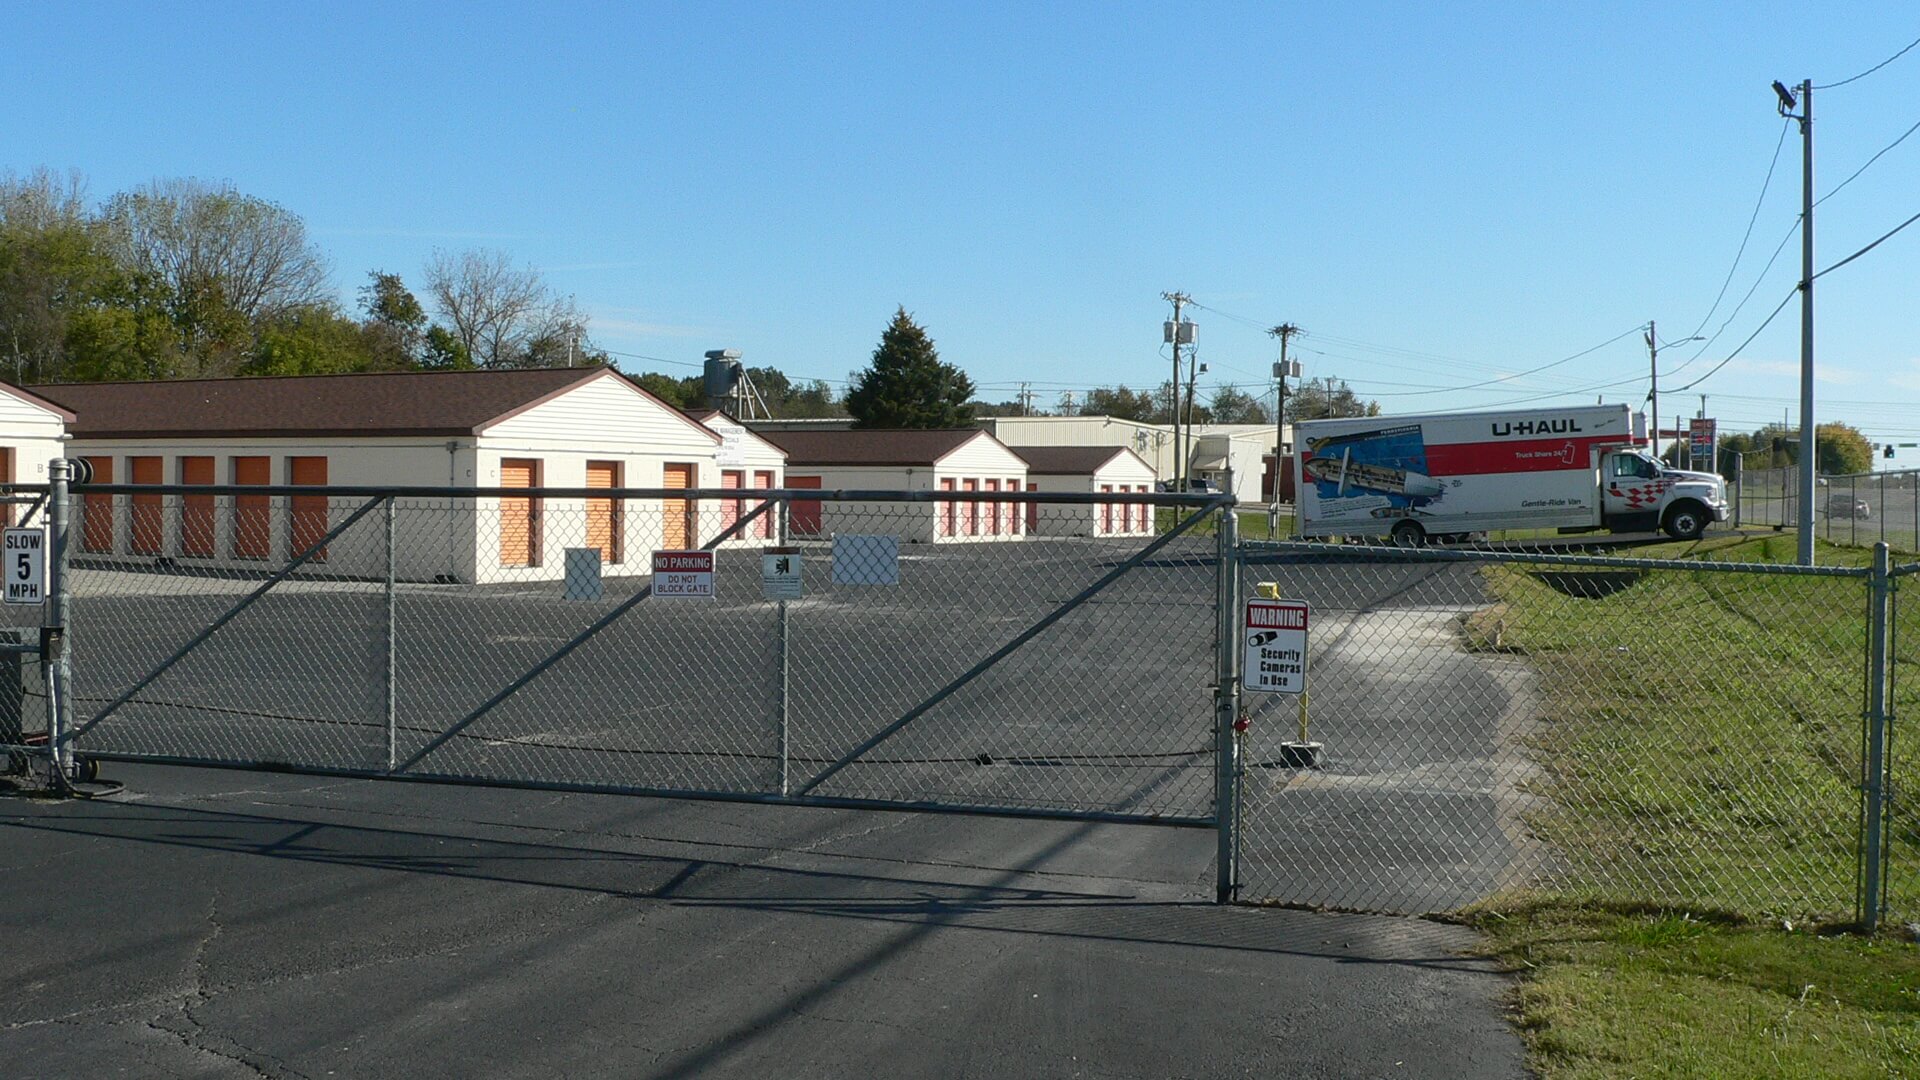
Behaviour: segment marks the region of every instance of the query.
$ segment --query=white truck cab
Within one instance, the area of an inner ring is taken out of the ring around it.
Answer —
[[[1671,469],[1637,448],[1606,451],[1600,466],[1602,525],[1615,532],[1663,530],[1676,539],[1696,539],[1710,523],[1727,519],[1728,511],[1724,481],[1717,474]]]

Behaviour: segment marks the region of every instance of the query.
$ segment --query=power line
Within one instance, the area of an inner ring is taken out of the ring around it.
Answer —
[[[1408,392],[1399,396],[1471,390],[1502,383],[1532,375],[1586,356],[1618,341],[1642,329],[1642,325],[1636,325],[1608,340],[1564,358],[1526,371],[1480,382],[1451,388]]]
[[[1740,264],[1770,187],[1791,121],[1783,120],[1778,140],[1752,214],[1731,266],[1710,309],[1703,317],[1701,322],[1687,337],[1697,336],[1717,310],[1725,295],[1728,287]]]
[[[1920,44],[1920,39],[1916,39],[1882,62],[1858,74],[1836,82],[1813,87],[1813,89],[1828,89],[1846,85],[1870,75],[1898,59],[1916,46]]]
[[[1775,317],[1799,294],[1800,289],[1796,286],[1742,344],[1736,347],[1729,355],[1704,374],[1685,385],[1669,391],[1671,393],[1680,393],[1700,384],[1726,366],[1772,322]]]
[[[1852,254],[1812,276],[1812,280],[1816,280],[1864,255],[1894,235],[1913,224],[1916,220],[1920,220],[1919,212],[1879,238]]]
[[[1711,350],[1713,344],[1726,330],[1765,280],[1766,276],[1786,246],[1799,231],[1800,221],[1796,214],[1796,219],[1756,278],[1753,284],[1724,322],[1696,353],[1689,357],[1678,366],[1665,374],[1671,377],[1676,375]]]
[[[1851,175],[1816,201],[1814,205],[1818,206],[1836,194],[1864,172],[1882,156],[1897,146],[1916,131],[1920,129],[1920,121],[1918,121],[1900,136],[1879,151]]]

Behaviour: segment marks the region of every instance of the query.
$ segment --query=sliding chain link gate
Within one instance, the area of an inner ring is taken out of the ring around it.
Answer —
[[[349,776],[826,806],[978,813],[1229,830],[1232,798],[1232,648],[1237,582],[1226,557],[1235,521],[1221,496],[643,489],[445,489],[77,485],[68,540],[73,629],[73,726],[63,745],[90,758],[291,770]],[[655,551],[711,551],[711,597],[669,596],[652,564]],[[798,561],[800,598],[767,599],[762,564],[769,552]],[[1231,858],[1222,865],[1221,895],[1231,891]]]

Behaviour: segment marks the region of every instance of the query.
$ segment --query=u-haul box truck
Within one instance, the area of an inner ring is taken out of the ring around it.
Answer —
[[[1629,407],[1621,405],[1302,421],[1296,427],[1296,499],[1302,536],[1386,536],[1407,547],[1433,540],[1456,540],[1494,529],[1650,531],[1658,528],[1677,538],[1697,538],[1710,522],[1725,520],[1728,511],[1724,483],[1718,475],[1669,469],[1641,449],[1633,438]]]

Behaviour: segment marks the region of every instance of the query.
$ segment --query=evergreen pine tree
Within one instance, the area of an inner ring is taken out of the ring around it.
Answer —
[[[845,403],[858,428],[950,428],[968,425],[973,418],[969,402],[975,389],[969,378],[955,366],[940,362],[933,341],[901,306],[896,313],[873,354],[871,367],[857,373]]]

